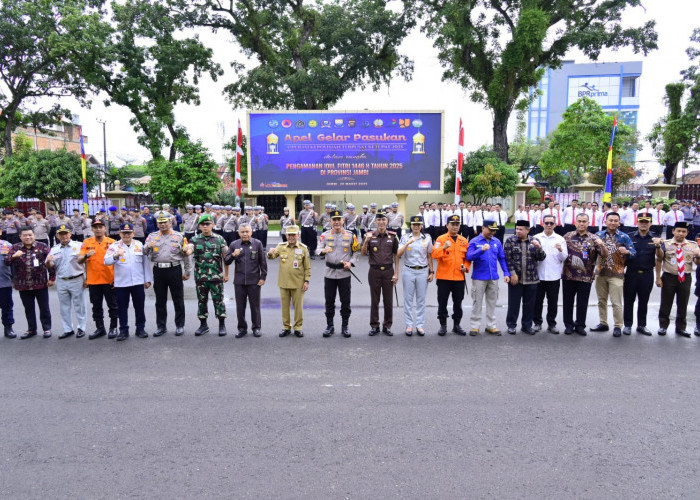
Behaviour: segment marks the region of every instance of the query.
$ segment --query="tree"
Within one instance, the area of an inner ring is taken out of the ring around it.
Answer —
[[[63,149],[55,151],[46,150],[34,151],[21,151],[6,159],[3,167],[0,171],[0,190],[5,196],[13,199],[17,197],[36,198],[49,203],[56,207],[61,207],[64,199],[82,198],[82,181],[81,160],[78,154]],[[95,169],[87,166],[87,185],[89,190],[97,184],[98,175]]]
[[[510,115],[516,107],[524,110],[528,103],[527,93],[541,78],[545,68],[557,68],[571,48],[577,48],[590,58],[596,61],[602,49],[632,46],[635,52],[647,53],[658,46],[654,20],[639,27],[623,27],[621,17],[627,6],[640,6],[640,0],[605,0],[599,1],[563,0],[555,1],[515,0],[457,0],[427,1],[411,0],[411,7],[425,18],[424,29],[439,51],[439,59],[444,68],[443,79],[454,81],[471,91],[471,99],[488,107],[493,113],[493,145],[501,159],[508,162],[508,149],[507,126]]]
[[[539,138],[534,142],[529,141],[525,135],[526,127],[523,110],[518,112],[517,133],[516,138],[514,142],[510,144],[509,155],[510,163],[515,166],[521,178],[521,182],[525,182],[531,176],[538,180],[541,175],[539,168],[539,162],[542,155],[548,146],[548,140]]]
[[[464,197],[471,196],[475,203],[480,203],[492,197],[509,196],[515,191],[515,186],[518,182],[518,173],[516,168],[507,164],[499,158],[494,150],[484,146],[466,155],[462,170],[462,179],[460,196]],[[449,164],[445,174],[444,184],[446,193],[453,193],[455,189],[456,160]]]
[[[161,158],[150,161],[148,170],[151,177],[149,184],[149,189],[155,200],[161,203],[167,202],[178,207],[185,206],[188,202],[203,201],[211,198],[221,187],[221,182],[217,174],[218,166],[200,140],[194,143],[187,138],[178,138],[175,142],[176,157],[175,161],[167,161]]]
[[[174,108],[179,103],[200,105],[198,85],[202,75],[207,74],[214,80],[223,73],[219,65],[212,61],[212,50],[204,46],[196,36],[185,38],[180,37],[182,20],[171,13],[164,4],[147,0],[129,0],[123,4],[112,3],[114,27],[110,29],[109,53],[104,67],[96,71],[98,84],[109,96],[106,105],[114,103],[127,107],[133,115],[130,122],[137,134],[139,143],[148,149],[154,159],[162,157],[162,148],[170,145],[169,160],[174,160],[176,153],[174,143],[183,133],[183,129],[175,123]]]
[[[12,155],[12,134],[18,126],[36,123],[47,125],[55,123],[69,112],[56,105],[47,111],[30,113],[23,107],[41,97],[54,97],[73,96],[86,105],[90,84],[84,76],[86,68],[92,67],[103,53],[105,27],[101,19],[96,0],[13,0],[0,3],[0,46],[4,48],[0,53],[0,125],[6,157]]]
[[[246,71],[241,63],[235,63],[234,67],[240,77],[225,88],[234,106],[276,109],[282,108],[301,109],[328,109],[349,91],[370,87],[376,91],[382,83],[389,84],[393,75],[397,74],[408,79],[412,72],[412,63],[397,50],[414,22],[412,17],[388,10],[386,0],[331,0],[327,2],[304,3],[304,0],[267,0],[228,2],[213,0],[169,0],[174,10],[187,15],[192,25],[228,31],[238,43],[246,56],[257,60],[258,65]]]
[[[584,172],[588,172],[590,176],[589,181],[594,183],[603,184],[607,173],[607,161],[610,138],[614,117],[605,113],[596,102],[588,98],[581,98],[567,108],[563,115],[563,119],[551,136],[549,147],[543,154],[540,160],[540,165],[543,175],[552,175],[562,172],[567,174],[569,186],[582,181]],[[637,175],[626,158],[627,152],[637,148],[637,131],[618,120],[618,127],[613,146],[613,187],[624,185]]]

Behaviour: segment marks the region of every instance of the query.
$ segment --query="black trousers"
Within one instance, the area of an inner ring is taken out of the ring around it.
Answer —
[[[563,235],[566,234],[565,228],[562,226],[555,226],[554,231],[557,234],[561,236],[565,236]]]
[[[661,225],[653,225],[651,226],[650,227],[650,233],[652,233],[654,237],[661,237],[663,232],[663,226]]]
[[[509,328],[516,328],[517,322],[522,302],[522,315],[521,324],[523,329],[528,329],[532,327],[534,310],[533,307],[536,299],[538,284],[519,284],[508,286],[508,306],[506,319],[506,323]]]
[[[564,324],[567,329],[586,328],[586,318],[590,292],[592,283],[586,282],[562,279],[563,303],[563,314]],[[576,318],[574,322],[574,301],[576,301]]]
[[[497,231],[496,232],[495,236],[503,245],[506,228],[505,227],[505,226],[499,226]]]
[[[19,234],[17,233],[7,233],[3,232],[3,239],[7,241],[12,244],[19,243],[20,241]]]
[[[268,234],[268,230],[266,228],[265,230],[261,230],[261,238],[260,238],[263,248],[266,249],[267,245]]]
[[[393,323],[393,299],[392,290],[393,286],[392,279],[394,272],[393,265],[384,270],[377,269],[370,267],[368,274],[368,281],[370,289],[371,302],[370,315],[370,325],[372,328],[379,327],[379,303],[380,297],[383,298],[384,314],[383,327],[390,329]]]
[[[460,227],[459,234],[464,237],[468,239],[470,239],[469,232],[469,227],[466,225],[460,225]]]
[[[14,305],[12,295],[13,289],[10,285],[10,287],[4,287],[0,288],[0,308],[2,312],[2,325],[5,327],[9,327],[14,324],[14,320],[13,309]]]
[[[196,232],[186,232],[185,231],[184,236],[188,241],[189,242],[194,237],[195,233]]]
[[[544,227],[542,225],[538,224],[537,224],[532,228],[531,229],[531,234],[539,234],[543,232],[544,231]]]
[[[301,227],[301,237],[302,243],[308,247],[310,255],[315,255],[317,243],[317,236],[316,232],[315,227]]]
[[[686,320],[689,299],[691,291],[692,274],[686,273],[684,283],[679,283],[677,275],[663,272],[662,277],[661,300],[659,312],[659,327],[666,329],[670,326],[670,315],[674,298],[676,299],[676,305],[677,305],[675,326],[676,330],[685,330],[687,325]]]
[[[574,224],[570,224],[566,223],[563,226],[563,234],[576,230],[576,228]]]
[[[84,235],[80,234],[81,235],[75,234],[74,235],[73,233],[72,238],[74,241],[83,242],[84,240]]]
[[[167,295],[169,290],[173,302],[175,313],[175,323],[176,327],[184,327],[185,321],[184,290],[182,276],[182,265],[168,268],[160,268],[154,265],[153,271],[154,279],[153,287],[156,297],[155,305],[156,309],[156,322],[158,329],[165,329],[167,322]]]
[[[129,328],[128,322],[129,310],[129,304],[131,298],[135,312],[135,326],[137,331],[145,329],[145,290],[143,285],[136,285],[129,287],[117,287],[114,289],[118,306],[118,311],[120,332],[128,332]]]
[[[223,231],[222,235],[226,242],[227,246],[231,244],[233,241],[233,237],[236,232],[234,231]]]
[[[324,278],[325,310],[327,325],[332,325],[335,313],[335,305],[336,291],[339,296],[341,305],[340,314],[343,325],[347,325],[351,312],[350,302],[351,298],[351,277],[338,279],[328,278]]]
[[[437,289],[438,309],[437,316],[441,325],[446,325],[448,314],[447,305],[450,295],[452,295],[453,309],[452,319],[457,326],[460,323],[463,315],[462,303],[465,293],[465,281],[436,279]]]
[[[19,291],[20,297],[24,307],[28,327],[28,331],[37,332],[37,325],[35,309],[35,303],[39,305],[40,320],[43,332],[51,330],[51,315],[49,305],[49,300],[48,287],[36,290],[31,290]]]
[[[51,227],[49,233],[49,242],[50,246],[53,246],[56,242],[57,241],[56,236],[56,227]]]
[[[645,327],[647,323],[647,306],[650,295],[654,285],[654,270],[652,269],[642,273],[628,270],[625,274],[623,289],[623,311],[624,327],[631,327],[633,324],[633,316],[635,299],[637,302],[637,327]]]
[[[110,329],[117,327],[118,311],[118,306],[114,288],[109,284],[97,284],[93,285],[88,285],[89,295],[92,308],[92,318],[98,328],[104,328],[103,300],[107,303],[108,313],[110,320]]]
[[[250,304],[252,329],[261,329],[261,314],[260,305],[261,287],[256,284],[251,285],[234,285],[234,289],[237,313],[237,330],[247,330],[246,314],[246,307],[248,303]]]
[[[541,280],[538,285],[533,310],[533,321],[535,325],[543,325],[543,319],[542,315],[543,311],[545,297],[547,301],[547,311],[546,318],[548,327],[555,327],[558,308],[558,301],[560,286],[560,280],[553,280],[547,281]]]

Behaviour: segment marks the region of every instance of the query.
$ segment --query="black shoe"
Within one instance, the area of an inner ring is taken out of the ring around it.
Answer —
[[[393,334],[388,328],[384,327],[382,329],[382,333],[388,336],[393,336]]]
[[[631,335],[631,327],[630,327],[627,326],[622,329],[622,333],[625,335]]]
[[[58,337],[59,339],[63,339],[68,337],[74,335],[75,332],[73,331],[68,331],[70,332],[65,332],[59,335]]]
[[[49,330],[45,330],[43,333],[43,338],[50,338],[52,336],[52,332]]]
[[[98,327],[96,331],[89,335],[89,340],[91,340],[99,338],[99,337],[107,335],[107,333],[104,327]]]
[[[406,328],[405,331],[405,335],[408,336],[412,336],[413,334],[413,329],[411,328]]]
[[[517,334],[516,333],[516,328],[514,327],[507,327],[507,333],[513,335]]]
[[[12,327],[5,327],[4,330],[4,336],[7,338],[11,339],[15,339],[16,337],[16,335]]]
[[[241,338],[247,335],[247,330],[241,329],[239,329],[237,335],[236,333],[235,338]]]
[[[334,333],[334,326],[332,325],[328,325],[321,335],[326,338],[327,338],[333,335]]]
[[[598,325],[592,328],[591,327],[591,331],[596,332],[604,332],[609,331],[609,329],[608,325],[601,323],[598,324]]]
[[[85,336],[85,331],[81,329],[77,329],[76,338],[81,338]]]
[[[445,336],[447,332],[447,329],[446,324],[441,324],[439,329],[437,333],[440,336]]]
[[[168,331],[164,328],[159,328],[153,333],[153,337],[159,337],[165,334]]]
[[[122,341],[126,340],[129,336],[129,333],[125,331],[120,331],[117,337],[116,338],[117,341]]]
[[[351,333],[348,325],[343,325],[341,329],[341,334],[342,332],[343,337],[347,338],[351,337]]]
[[[619,327],[615,327],[613,330],[613,337],[620,337],[622,333],[620,328]]]
[[[210,331],[206,320],[200,320],[200,325],[196,331],[194,333],[195,336],[201,336],[208,333]]]
[[[225,324],[225,319],[220,317],[219,324],[218,336],[222,337],[227,335],[227,332]]]
[[[30,338],[37,335],[37,332],[35,331],[26,331],[25,333],[21,335],[20,339],[25,339]]]
[[[556,335],[560,333],[558,329],[555,327],[548,327],[547,330],[549,333],[554,334]]]
[[[453,333],[463,336],[465,336],[468,334],[467,333],[459,324],[455,324],[452,330]]]
[[[700,336],[700,329],[697,325],[694,330],[694,335],[696,336]]]
[[[261,336],[261,332],[260,329],[258,329],[254,328],[252,331],[252,335],[257,338]]]
[[[182,336],[184,333],[184,327],[182,326],[178,326],[176,327],[175,336]],[[208,333],[208,329],[207,327],[207,331]]]
[[[135,332],[136,337],[141,338],[148,338],[148,333],[143,329],[137,329]]]
[[[648,336],[652,336],[652,332],[645,326],[642,327],[637,327],[636,331],[641,334]]]
[[[381,332],[380,331],[379,327],[372,327],[369,332],[369,336],[374,336]]]
[[[530,335],[535,335],[536,333],[536,331],[532,328],[523,328],[522,327],[521,332]]]
[[[303,337],[304,336],[303,331],[300,330],[298,331],[295,330],[294,333],[295,336],[299,338]]]
[[[576,333],[582,336],[586,336],[587,334],[585,328],[581,327],[577,327],[576,329]]]
[[[537,332],[541,331],[542,329],[542,325],[540,324],[533,324],[532,328]]]
[[[285,337],[291,334],[291,332],[292,331],[284,329],[286,330],[283,330],[279,333],[279,337]]]
[[[425,331],[419,328],[416,329],[416,334],[419,336],[423,336],[425,335]]]
[[[574,333],[574,329],[566,327],[563,334],[570,335]]]
[[[676,335],[682,336],[687,338],[691,338],[691,334],[685,330],[676,330]]]
[[[108,339],[113,339],[117,337],[118,333],[118,331],[116,327],[110,327],[108,334]]]
[[[659,336],[665,336],[667,332],[667,329],[665,328],[659,328],[658,333]]]
[[[315,260],[315,256],[313,255],[311,255],[310,258],[311,260]]]

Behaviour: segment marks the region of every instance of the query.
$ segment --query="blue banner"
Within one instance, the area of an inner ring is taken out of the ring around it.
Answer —
[[[278,192],[365,191],[441,191],[442,143],[442,112],[421,113],[413,112],[348,112],[288,111],[284,112],[249,112],[249,191],[253,193]]]

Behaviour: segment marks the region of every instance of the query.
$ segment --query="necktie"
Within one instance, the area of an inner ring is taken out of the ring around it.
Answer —
[[[558,225],[561,226],[561,215],[559,211],[557,211],[557,215]]]
[[[530,221],[530,212],[528,212],[530,211],[526,212],[527,216],[527,219],[529,223]]]
[[[595,214],[596,214],[595,210],[593,211],[592,212],[592,226],[596,227],[594,226],[596,225],[595,223]]]
[[[678,280],[681,284],[685,281],[685,277],[684,272],[685,272],[685,268],[682,244],[676,244],[677,248],[676,249],[676,257],[678,269]]]
[[[675,221],[678,222],[677,211],[674,211]]]
[[[637,226],[638,225],[637,218],[637,213],[635,210],[634,215],[634,226]]]
[[[439,213],[439,226],[442,227],[443,225],[442,210],[440,210]]]
[[[571,224],[574,225],[575,223],[575,208],[572,208],[572,215]]]

